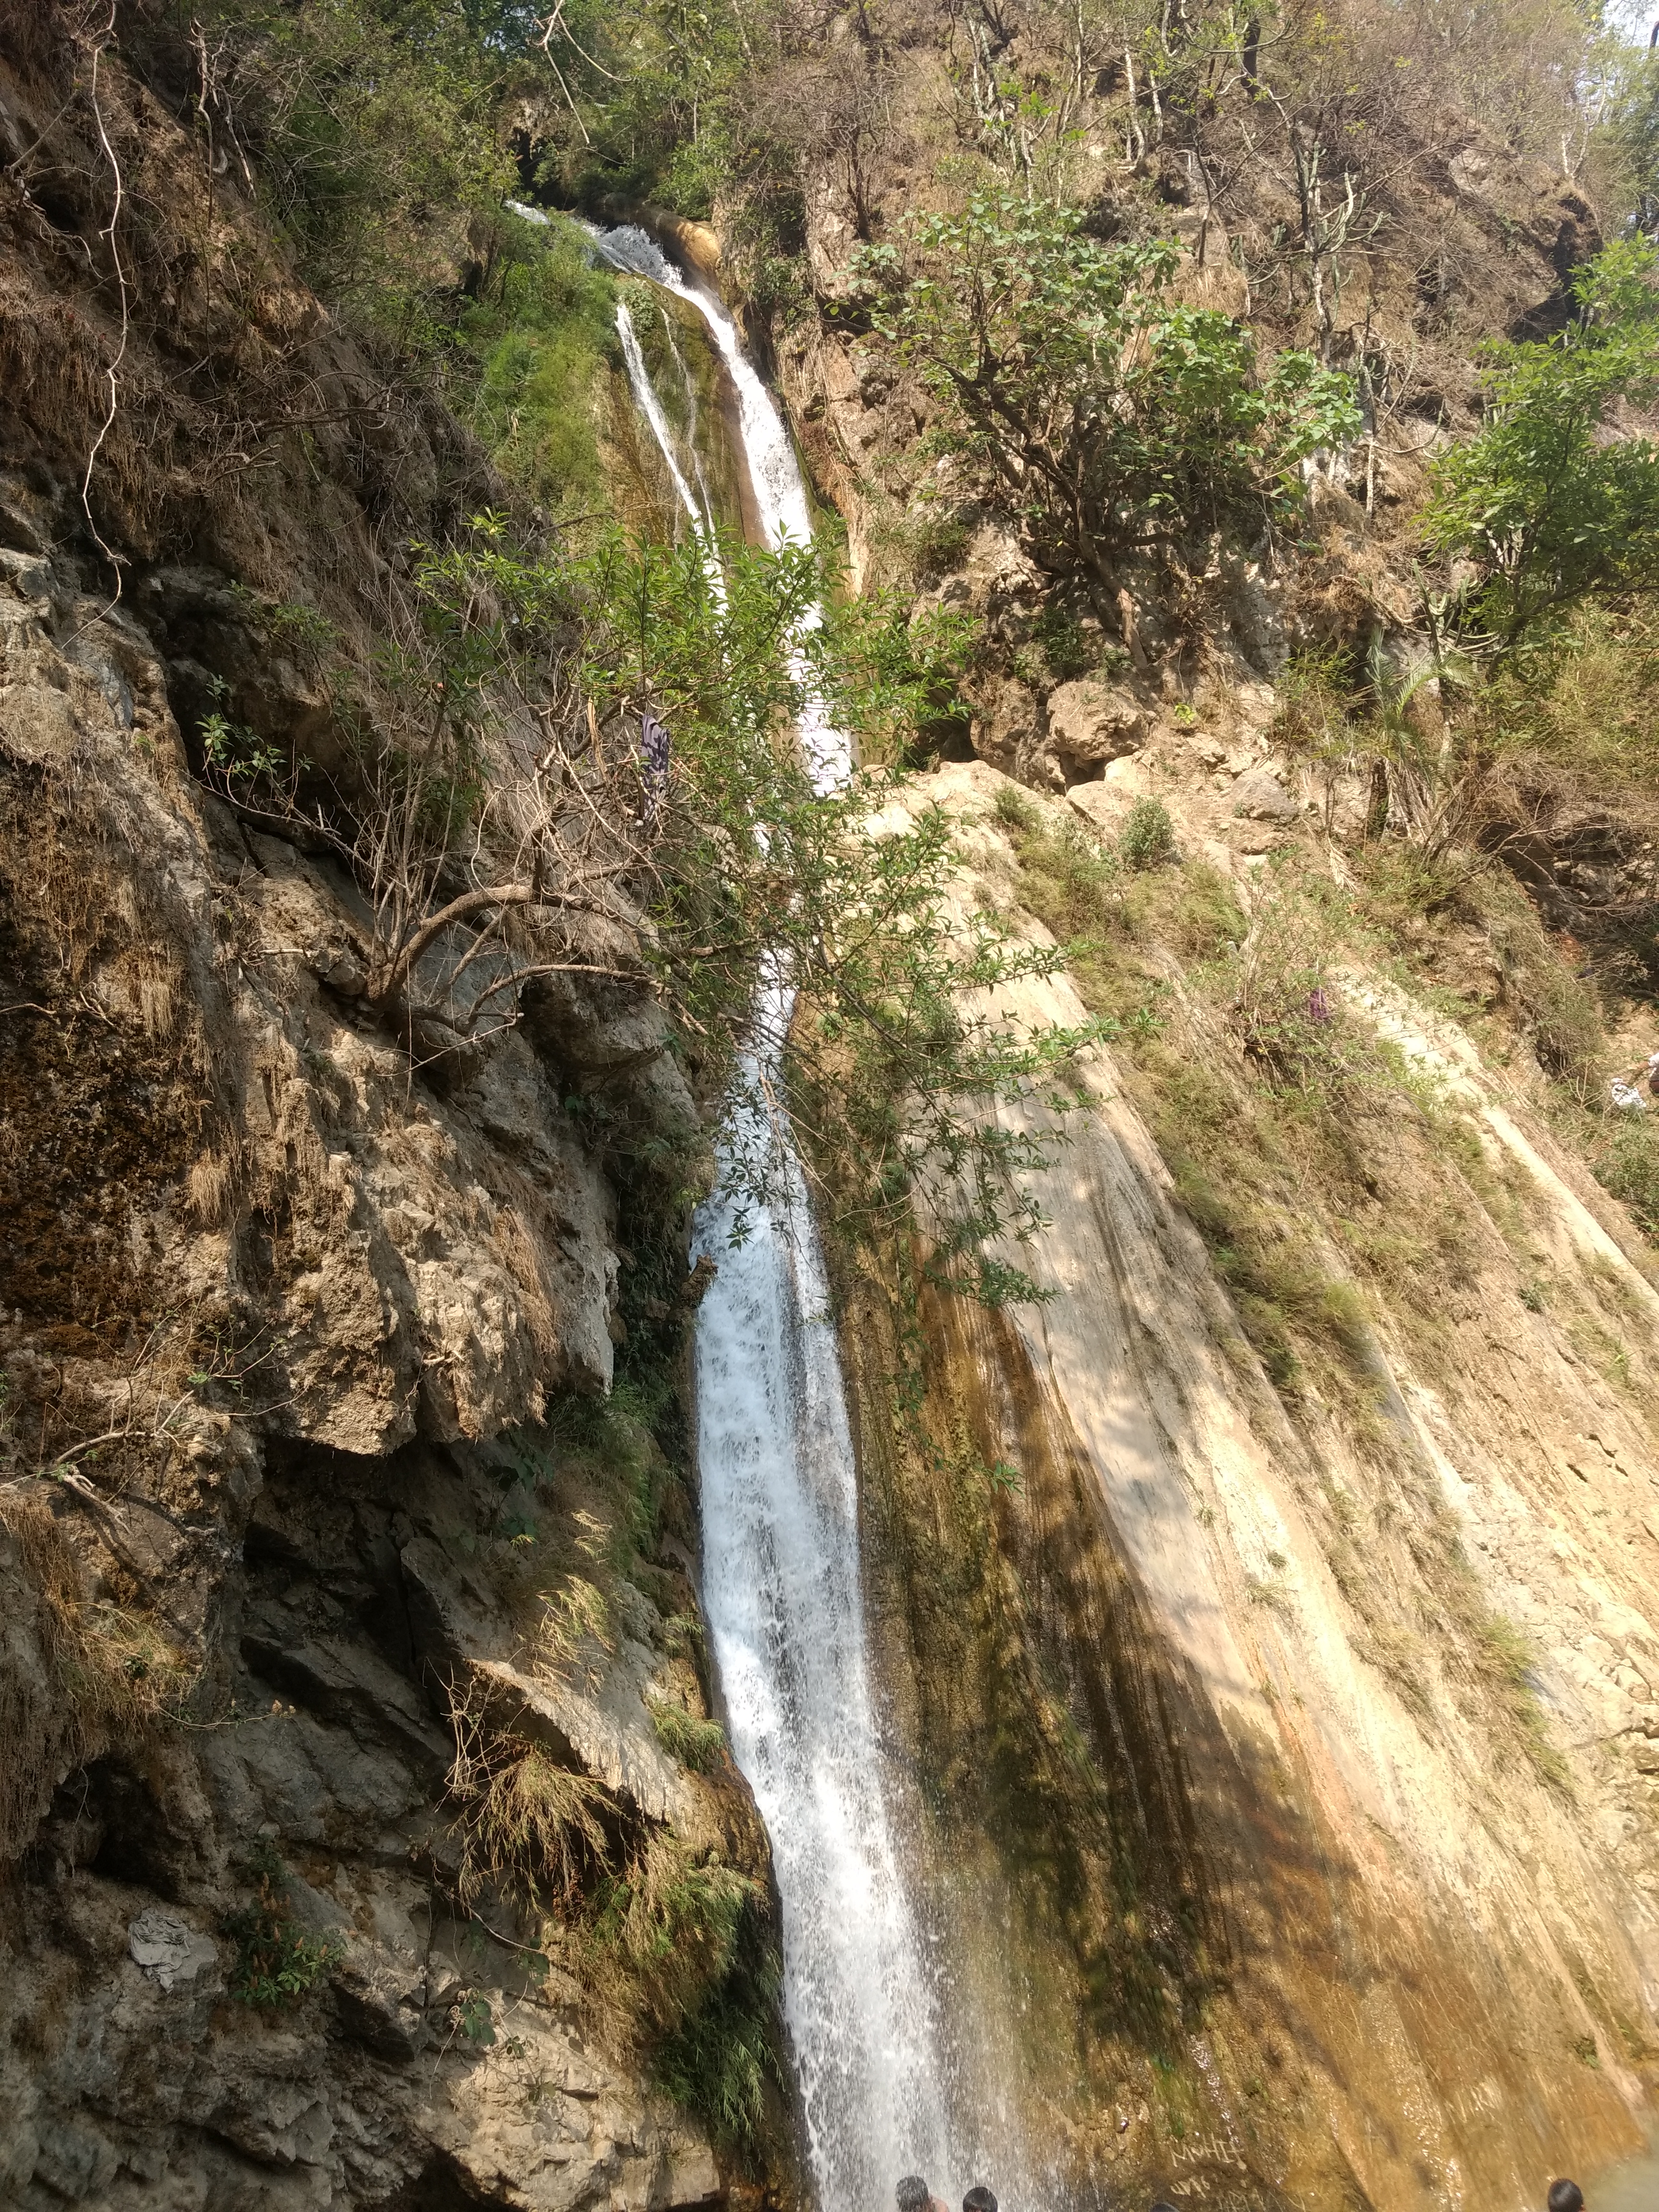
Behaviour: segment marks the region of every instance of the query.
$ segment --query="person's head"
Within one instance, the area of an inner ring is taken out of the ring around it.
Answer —
[[[917,2175],[908,2175],[897,2183],[896,2199],[899,2212],[925,2212],[930,2200],[930,2191],[925,2179]]]
[[[976,2185],[967,2192],[963,2201],[963,2212],[997,2212],[997,2200],[992,2191],[985,2185]]]
[[[1548,2212],[1583,2212],[1585,2202],[1582,2191],[1575,2181],[1565,2178],[1554,2180],[1549,2190],[1547,2198]]]

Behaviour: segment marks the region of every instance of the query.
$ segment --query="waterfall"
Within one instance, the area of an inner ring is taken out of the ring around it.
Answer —
[[[684,300],[702,317],[738,396],[740,439],[765,542],[775,551],[787,543],[810,545],[813,535],[809,502],[794,452],[770,393],[745,355],[734,322],[717,297],[686,280],[646,233],[630,225],[604,232],[588,227],[598,252],[617,270],[647,278]],[[840,787],[852,773],[852,750],[847,737],[831,726],[819,702],[810,697],[799,726],[802,746],[817,788],[825,794]],[[647,416],[655,434],[664,411],[653,390]],[[683,473],[672,458],[670,465],[683,485]],[[819,617],[811,613],[805,624],[809,628]]]
[[[939,2191],[969,2179],[946,2118],[938,1986],[925,1954],[901,1863],[872,1691],[861,1583],[855,1468],[824,1262],[799,1161],[786,1125],[763,1123],[758,1101],[772,1096],[793,1000],[786,969],[774,959],[763,969],[736,1094],[718,1148],[717,1186],[696,1218],[693,1255],[713,1258],[718,1272],[699,1309],[695,1351],[705,1607],[734,1756],[752,1789],[771,1840],[781,1906],[785,2012],[799,2075],[811,2177],[821,2212],[881,2212],[902,2174],[918,2170]],[[597,250],[615,266],[649,278],[691,302],[706,323],[738,394],[742,442],[768,546],[811,542],[811,513],[793,450],[770,394],[744,355],[734,324],[718,300],[685,281],[641,231],[597,233]],[[851,775],[851,744],[813,702],[801,720],[802,744],[817,790],[833,793]],[[623,337],[630,379],[689,510],[692,501],[629,324]],[[738,1181],[737,1162],[769,1159],[763,1206]]]
[[[671,428],[648,372],[626,301],[617,304],[616,323],[633,394],[667,466],[677,493],[700,539],[708,536],[708,518],[689,485],[676,453]]]

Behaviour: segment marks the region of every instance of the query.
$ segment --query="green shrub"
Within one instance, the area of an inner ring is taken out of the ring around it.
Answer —
[[[785,2084],[775,2029],[782,1982],[781,1962],[759,1910],[751,1901],[743,1911],[725,1974],[710,1993],[657,2043],[649,2062],[653,2078],[666,2094],[703,2121],[718,2144],[752,2161],[760,2146],[769,2083],[781,2091]]]
[[[303,276],[324,295],[404,340],[428,338],[434,295],[452,290],[468,249],[469,216],[493,217],[514,174],[494,125],[500,55],[492,56],[466,12],[411,0],[214,0],[201,11],[214,52],[212,99],[202,112],[204,122],[231,119],[236,148],[251,156],[258,191],[270,217],[293,245]]]
[[[239,2002],[263,2009],[296,2003],[310,1992],[344,1959],[344,1946],[335,1939],[307,1936],[289,1916],[286,1869],[273,1844],[262,1838],[250,1855],[247,1866],[255,1881],[255,1898],[246,1907],[225,1916],[221,1929],[238,1947],[229,1980],[230,1995]]]
[[[1114,562],[1130,553],[1170,554],[1198,533],[1237,528],[1258,534],[1265,514],[1295,507],[1301,496],[1300,461],[1357,432],[1360,424],[1348,380],[1299,353],[1284,353],[1259,377],[1250,335],[1218,313],[1182,307],[1172,295],[1182,251],[1170,240],[1104,245],[1088,234],[1081,209],[1008,195],[978,193],[959,216],[923,216],[901,227],[900,242],[860,249],[853,269],[874,326],[939,400],[932,441],[958,456],[988,497],[1014,503],[1042,557],[1054,568],[1081,573],[1097,591],[1115,591]]]
[[[1586,1148],[1591,1169],[1600,1183],[1628,1206],[1647,1237],[1659,1243],[1659,1120],[1625,1111],[1589,1138]]]
[[[1653,590],[1659,577],[1659,445],[1649,438],[1606,435],[1609,417],[1620,403],[1641,410],[1659,393],[1659,247],[1635,238],[1611,246],[1574,276],[1577,315],[1565,331],[1542,343],[1493,346],[1485,422],[1478,435],[1436,462],[1425,531],[1440,550],[1474,561],[1480,573],[1472,603],[1478,618],[1511,644],[1581,599]]]
[[[1145,871],[1173,864],[1178,858],[1174,825],[1166,806],[1155,798],[1145,797],[1136,799],[1116,844],[1126,866],[1137,871]]]
[[[556,517],[603,514],[611,503],[599,451],[598,408],[605,374],[617,355],[615,282],[607,273],[592,265],[575,227],[556,217],[545,234],[509,216],[498,219],[499,264],[483,300],[463,317],[461,331],[480,357],[471,419],[498,465]]]
[[[722,586],[712,586],[704,546],[663,548],[612,533],[581,558],[529,559],[512,545],[498,518],[481,518],[472,542],[428,557],[417,577],[452,712],[476,728],[498,696],[537,697],[556,671],[574,717],[586,705],[603,740],[593,748],[585,717],[565,734],[571,758],[616,777],[611,787],[560,793],[571,843],[552,830],[542,873],[562,894],[546,921],[550,958],[566,958],[572,915],[579,914],[594,807],[623,819],[640,803],[634,716],[646,700],[672,732],[672,768],[635,884],[655,931],[636,981],[657,994],[711,1083],[738,1078],[735,1047],[748,1019],[757,946],[771,944],[791,966],[799,996],[781,1073],[781,1100],[843,1174],[851,1231],[903,1213],[917,1176],[929,1175],[944,1210],[938,1267],[982,1295],[988,1279],[970,1258],[995,1229],[1024,1235],[1036,1222],[1018,1174],[1035,1157],[1034,1141],[989,1108],[1044,1087],[1100,1027],[1035,1029],[981,1012],[988,987],[1061,969],[1060,951],[1016,943],[990,915],[976,915],[967,946],[949,902],[959,873],[951,823],[940,808],[924,808],[901,830],[872,821],[889,788],[875,771],[826,796],[776,732],[803,704],[803,657],[844,727],[891,726],[935,681],[925,665],[895,670],[830,592],[822,560],[808,547],[773,555],[721,544]],[[777,1097],[755,1098],[755,1154],[732,1157],[732,1174],[757,1190],[771,1173],[770,1132]],[[808,609],[822,602],[825,616],[792,650]],[[595,911],[611,915],[614,875],[603,875]],[[435,874],[450,855],[435,845],[427,865]]]

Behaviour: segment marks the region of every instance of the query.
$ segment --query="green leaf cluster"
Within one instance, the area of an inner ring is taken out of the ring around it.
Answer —
[[[322,294],[404,339],[426,336],[436,295],[450,290],[466,253],[469,216],[495,211],[514,174],[495,125],[509,56],[489,36],[502,28],[458,0],[212,0],[201,12],[204,85],[196,101],[196,125],[216,157],[246,167],[271,221],[293,246],[302,275]]]
[[[1282,353],[1261,374],[1249,335],[1219,313],[1182,306],[1173,294],[1181,251],[1172,240],[1106,244],[1088,234],[1080,209],[1003,194],[981,194],[958,216],[930,215],[911,224],[902,242],[863,249],[854,270],[875,328],[944,403],[932,440],[967,463],[984,489],[1015,509],[1048,564],[1107,583],[1115,562],[1133,554],[1172,554],[1212,532],[1241,530],[1251,537],[1297,503],[1304,459],[1357,433],[1360,421],[1347,379],[1300,352]]]
[[[608,272],[593,265],[587,242],[572,223],[553,217],[546,231],[506,214],[490,229],[493,264],[483,275],[479,299],[460,315],[460,335],[478,361],[469,416],[497,465],[556,518],[565,520],[605,512],[611,501],[600,457],[596,404],[606,370],[620,358],[615,326],[616,285]]]
[[[589,1944],[590,1962],[602,1976],[605,1960],[627,1971],[647,2035],[647,2063],[659,2087],[705,2120],[724,2147],[752,2152],[762,2135],[767,2082],[782,2083],[773,2033],[782,1977],[760,1882],[714,1857],[700,1862],[669,1837],[659,1835],[603,1893]]]
[[[1637,238],[1610,246],[1575,276],[1576,317],[1565,330],[1547,342],[1495,346],[1486,376],[1487,416],[1480,433],[1437,463],[1424,532],[1435,549],[1474,564],[1464,601],[1475,620],[1511,646],[1579,603],[1651,592],[1659,580],[1659,443],[1621,428],[1620,407],[1644,408],[1659,398],[1659,248]]]
[[[238,1947],[229,1983],[231,1995],[240,2002],[261,2009],[295,2004],[314,1988],[344,1959],[344,1948],[337,1939],[310,1937],[292,1920],[285,1869],[272,1844],[261,1838],[250,1856],[249,1868],[255,1882],[255,1897],[246,1907],[226,1916],[221,1929]]]
[[[1610,120],[1612,140],[1623,167],[1630,208],[1629,221],[1632,232],[1652,240],[1659,237],[1659,52],[1650,52],[1629,71]]]
[[[670,729],[673,756],[666,787],[641,816],[630,883],[648,924],[642,971],[707,1085],[764,1085],[740,1048],[753,1038],[754,990],[763,968],[794,994],[765,1000],[787,1025],[781,1098],[840,1201],[847,1226],[873,1234],[902,1218],[920,1182],[945,1206],[938,1267],[981,1295],[1014,1295],[1013,1279],[986,1269],[985,1244],[1040,1225],[1018,1187],[1042,1147],[999,1109],[1028,1097],[1065,1104],[1068,1061],[1101,1032],[1097,1024],[1073,1030],[999,1012],[998,988],[1058,971],[1063,954],[1012,942],[994,918],[965,907],[950,823],[938,808],[908,809],[892,772],[866,769],[829,796],[818,791],[795,734],[801,716],[822,710],[852,732],[893,738],[939,702],[960,635],[927,633],[907,665],[890,611],[837,605],[819,556],[805,546],[763,553],[733,542],[665,548],[614,533],[583,556],[531,556],[514,546],[498,520],[481,517],[470,541],[425,556],[416,578],[438,658],[431,670],[453,711],[489,717],[491,696],[547,699],[574,733],[635,731],[647,708]],[[733,1170],[757,1198],[770,1189],[772,1115],[757,1094]]]

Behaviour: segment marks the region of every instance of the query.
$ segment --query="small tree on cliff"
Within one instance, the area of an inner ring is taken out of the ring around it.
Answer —
[[[1652,592],[1659,584],[1659,442],[1628,433],[1619,419],[1620,408],[1647,409],[1659,400],[1659,247],[1639,239],[1613,245],[1577,274],[1573,286],[1578,313],[1566,329],[1546,342],[1495,345],[1486,378],[1487,413],[1481,432],[1437,464],[1425,535],[1437,549],[1473,562],[1476,574],[1465,599],[1480,621],[1511,645],[1574,605]]]
[[[901,243],[865,250],[854,267],[875,326],[944,404],[934,439],[967,461],[986,489],[1016,509],[1038,555],[1052,569],[1080,569],[1103,586],[1125,556],[1172,553],[1217,531],[1240,530],[1252,537],[1300,495],[1300,464],[1315,451],[1355,435],[1361,424],[1347,380],[1301,351],[1282,353],[1261,374],[1249,336],[1221,313],[1183,307],[1171,295],[1181,250],[1170,240],[1107,245],[1086,235],[1080,210],[1004,196],[978,196],[961,216],[929,216],[911,225]]]
[[[969,910],[951,820],[935,805],[902,814],[888,774],[866,770],[829,794],[817,789],[793,729],[819,702],[846,728],[892,744],[937,711],[969,637],[948,616],[895,629],[889,606],[841,599],[814,550],[721,544],[717,574],[702,539],[668,548],[611,532],[582,556],[528,552],[499,515],[482,515],[448,546],[416,550],[406,622],[371,694],[343,664],[331,672],[352,739],[351,774],[334,788],[221,715],[200,731],[206,779],[264,827],[300,827],[350,865],[369,921],[363,978],[343,987],[396,1029],[420,1063],[471,1054],[524,1017],[527,994],[555,977],[580,977],[627,1005],[653,999],[686,1061],[752,1110],[732,1116],[733,1175],[754,1198],[771,1194],[778,1163],[770,1134],[780,1112],[797,1125],[849,1231],[876,1236],[903,1224],[918,1186],[933,1194],[935,1274],[993,1302],[1030,1292],[1024,1277],[985,1248],[1041,1222],[1020,1177],[1047,1154],[1016,1108],[1066,1108],[1072,1058],[1112,1025],[1060,1026],[1001,1006],[996,988],[1059,972],[1064,951],[1018,942],[993,915]],[[763,973],[793,987],[755,994]]]

